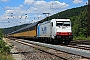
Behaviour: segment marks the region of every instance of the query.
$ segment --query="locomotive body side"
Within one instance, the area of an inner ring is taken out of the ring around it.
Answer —
[[[38,24],[37,28],[38,26],[37,31],[37,37],[51,37],[51,33],[50,35],[51,29],[50,30],[51,26],[50,21],[47,21],[45,22]]]

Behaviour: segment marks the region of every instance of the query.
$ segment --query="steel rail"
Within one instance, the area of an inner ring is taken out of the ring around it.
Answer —
[[[58,50],[63,51],[74,54],[79,55],[85,57],[90,58],[90,51],[86,50],[78,49],[79,48],[74,48],[63,46],[55,45],[43,43],[30,41],[28,40],[22,40],[22,41],[30,43],[35,44],[42,46],[48,47],[51,48]]]

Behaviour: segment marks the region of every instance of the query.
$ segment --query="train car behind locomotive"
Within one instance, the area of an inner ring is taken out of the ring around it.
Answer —
[[[41,23],[39,23],[37,27],[37,37],[43,39],[41,38],[46,39],[47,37],[47,40],[51,40],[50,39],[54,41],[55,42],[61,42],[67,44],[69,44],[72,39],[72,32],[70,19],[54,19]]]

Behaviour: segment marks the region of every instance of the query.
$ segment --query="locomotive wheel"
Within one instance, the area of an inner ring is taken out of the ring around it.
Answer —
[[[71,40],[67,40],[63,41],[63,44],[67,45],[70,44]]]

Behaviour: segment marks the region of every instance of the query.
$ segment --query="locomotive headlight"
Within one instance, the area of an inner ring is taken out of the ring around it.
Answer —
[[[67,33],[70,35],[72,35],[72,32]]]
[[[56,34],[58,35],[60,33],[57,32]]]
[[[59,35],[61,33],[57,32],[56,34]]]
[[[70,32],[67,34],[72,34]]]

